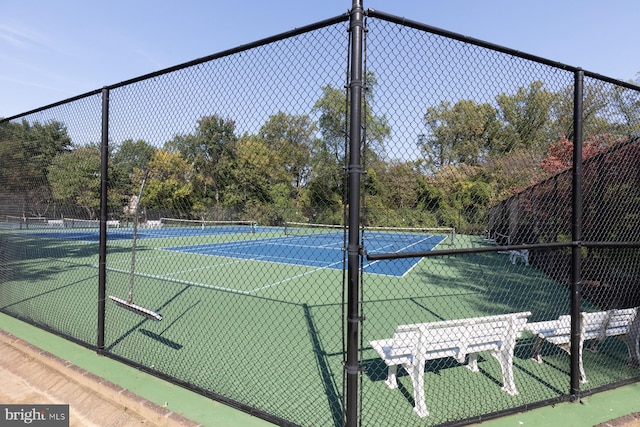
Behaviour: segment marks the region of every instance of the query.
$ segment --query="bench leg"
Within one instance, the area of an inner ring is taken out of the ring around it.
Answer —
[[[630,362],[633,366],[640,367],[640,362],[639,345],[639,341],[640,336],[636,335],[635,337],[627,337],[625,341],[627,345],[630,359]]]
[[[584,370],[583,361],[583,351],[584,343],[581,343],[580,347],[579,348],[579,363],[580,379],[580,383],[587,383],[588,381],[586,377],[586,374]]]
[[[473,372],[478,372],[479,370],[477,362],[478,358],[478,354],[477,353],[473,353],[468,355],[469,359],[467,366],[467,368]]]
[[[538,363],[543,363],[543,361],[541,357],[541,351],[542,345],[544,340],[540,337],[536,335],[535,341],[533,345],[532,352],[532,359]]]
[[[640,315],[636,315],[629,328],[628,332],[623,339],[628,349],[630,360],[630,362],[632,365],[640,368],[640,355],[639,351],[640,337]]]
[[[397,365],[390,365],[388,368],[388,376],[386,380],[385,379],[385,383],[389,388],[394,389],[398,388],[397,379]]]
[[[421,359],[417,364],[409,365],[404,365],[410,376],[412,381],[414,402],[415,402],[414,411],[421,418],[428,416],[429,414],[426,406],[424,388],[424,375],[425,361]]]
[[[514,379],[513,368],[513,351],[500,351],[490,353],[497,359],[500,364],[502,373],[503,381],[503,385],[502,390],[513,396],[518,394]]]

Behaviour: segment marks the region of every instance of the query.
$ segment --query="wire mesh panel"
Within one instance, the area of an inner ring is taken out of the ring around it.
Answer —
[[[362,240],[367,257],[362,268],[362,315],[363,425],[435,425],[483,419],[487,415],[546,401],[556,401],[570,393],[571,374],[570,357],[573,216],[574,72],[550,63],[376,12],[367,21],[366,65],[368,82],[366,168]],[[636,213],[637,161],[629,161],[629,176],[620,168],[622,154],[584,162],[584,240],[617,240],[625,229],[631,242],[638,239],[631,234]],[[593,249],[585,249],[582,311],[596,313],[604,309],[635,306],[638,249]],[[585,82],[584,113],[585,154],[604,151],[615,141],[631,146],[638,116],[636,93],[593,80]],[[583,391],[637,376],[640,370],[628,364],[627,347],[612,337],[599,344],[602,353],[583,352],[583,369],[592,376]],[[427,248],[372,246],[367,239],[367,226],[450,227],[456,229],[453,248],[438,243]],[[617,215],[631,219],[619,232],[620,223],[606,209],[620,209]],[[622,199],[615,204],[617,186],[627,189]],[[381,274],[369,274],[370,264],[377,264]],[[616,306],[604,307],[601,299],[616,300]],[[603,239],[606,227],[616,238]],[[589,279],[595,273],[610,280]],[[402,275],[390,273],[405,265]],[[606,178],[615,175],[615,184]]]
[[[639,379],[640,234],[640,100],[637,88],[570,67],[369,10],[364,35],[364,61],[354,65],[349,34],[361,24],[347,25],[345,16],[133,80],[0,122],[0,310],[54,331],[121,360],[282,425],[339,426],[356,419],[363,425],[434,425],[471,422]],[[350,230],[354,194],[361,194],[358,230]],[[363,83],[365,89],[359,118],[355,94]],[[350,413],[356,393],[358,417]],[[353,77],[361,67],[364,81]],[[351,164],[357,153],[363,164]]]
[[[615,127],[595,130],[586,135],[583,148],[584,204],[583,239],[590,243],[583,250],[582,286],[583,306],[592,306],[593,310],[583,310],[583,332],[585,336],[584,369],[587,381],[582,388],[588,390],[606,386],[617,381],[623,381],[639,377],[640,358],[638,354],[638,336],[640,332],[640,317],[636,318],[636,311],[640,303],[640,293],[638,287],[640,276],[640,249],[615,245],[638,241],[640,235],[638,214],[640,207],[640,142],[638,138],[640,127],[640,116],[637,109],[640,95],[635,91],[590,77],[585,82],[588,92],[601,101],[594,113],[602,123],[615,123]],[[589,336],[589,326],[596,330]]]
[[[0,310],[53,330],[87,345],[95,345],[97,326],[97,259],[98,249],[96,221],[100,197],[100,131],[101,103],[99,96],[90,95],[74,101],[27,115],[15,120],[0,123]],[[78,232],[71,237],[69,230],[75,220],[88,222],[81,227],[79,222],[74,223]]]
[[[342,415],[342,337],[341,321],[343,253],[343,186],[345,78],[348,50],[346,26],[342,19],[316,29],[214,57],[208,61],[111,89],[109,130],[113,169],[118,171],[119,186],[110,188],[110,218],[121,226],[110,231],[107,261],[107,294],[116,305],[107,300],[105,350],[242,407],[258,411],[271,420],[307,425],[339,425]],[[291,234],[286,222],[334,224],[339,231]]]

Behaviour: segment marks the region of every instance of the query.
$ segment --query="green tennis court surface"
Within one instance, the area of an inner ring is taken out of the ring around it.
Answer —
[[[130,281],[134,280],[133,302],[164,315],[161,322],[151,321],[106,301],[106,351],[241,402],[250,388],[260,409],[286,418],[304,405],[320,408],[304,425],[339,425],[343,364],[342,325],[344,301],[342,269],[327,266],[342,259],[343,236],[339,231],[324,239],[321,232],[298,236],[278,229],[260,228],[239,233],[181,233],[159,236],[163,230],[140,230],[156,237],[139,239],[135,263],[132,269],[131,240],[108,240],[107,257],[107,294],[126,299]],[[569,312],[569,290],[534,269],[521,264],[513,266],[504,254],[491,253],[456,257],[424,258],[412,266],[397,269],[403,274],[393,274],[395,261],[382,261],[366,269],[380,268],[384,273],[364,274],[363,377],[365,420],[368,424],[395,422],[399,425],[415,423],[411,400],[404,393],[386,388],[383,363],[366,343],[370,340],[389,337],[396,325],[522,311],[553,317]],[[62,240],[51,230],[3,230],[2,273],[6,280],[0,288],[1,310],[14,312],[80,340],[95,344],[97,327],[98,241]],[[474,409],[451,404],[462,394],[483,413],[552,398],[566,392],[569,378],[569,357],[551,347],[545,349],[545,365],[529,361],[532,338],[519,339],[514,368],[520,395],[512,397],[499,390],[500,368],[493,360],[480,360],[481,374],[472,374],[466,367],[446,360],[427,366],[424,386],[431,391],[427,402],[432,413],[426,424],[438,424]],[[612,375],[621,379],[637,376],[637,370],[626,363],[625,347],[605,345],[598,354],[585,354],[590,388],[608,384]],[[407,411],[380,413],[382,400]],[[470,236],[456,236],[456,243],[466,248],[474,244]],[[404,248],[386,248],[384,236],[378,239],[377,250],[388,252]],[[334,256],[312,265],[310,259],[330,252]],[[399,375],[400,386],[411,393],[407,375]],[[366,234],[367,249],[373,251],[372,239]],[[233,368],[232,382],[222,374]],[[514,298],[514,293],[525,293],[531,298]]]

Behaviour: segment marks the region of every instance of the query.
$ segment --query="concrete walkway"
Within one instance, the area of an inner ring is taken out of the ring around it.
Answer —
[[[194,427],[199,425],[182,416],[148,401],[116,385],[34,346],[0,329],[0,401],[4,404],[68,404],[70,409],[70,426],[85,427],[119,426],[124,427],[143,426],[158,427]]]

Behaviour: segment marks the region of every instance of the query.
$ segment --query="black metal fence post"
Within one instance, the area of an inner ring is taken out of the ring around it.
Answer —
[[[105,87],[102,91],[102,103],[101,164],[100,211],[99,238],[99,266],[98,309],[97,351],[101,354],[104,350],[105,316],[106,282],[106,250],[107,238],[106,233],[107,229],[108,209],[107,199],[108,183],[108,161],[109,153],[108,149],[109,129],[109,89]]]
[[[579,368],[580,356],[578,349],[580,345],[580,335],[581,321],[580,317],[581,305],[581,273],[582,207],[582,170],[583,114],[583,94],[584,72],[579,68],[575,73],[574,98],[574,114],[573,118],[574,128],[573,167],[572,221],[572,243],[571,280],[571,369],[570,392],[574,399],[579,390],[580,376]]]
[[[362,88],[363,84],[363,28],[364,22],[362,0],[353,0],[350,20],[351,42],[351,56],[349,89],[350,93],[349,150],[348,183],[349,193],[348,200],[349,204],[348,233],[348,289],[347,312],[347,359],[345,364],[347,389],[346,394],[346,425],[350,427],[356,427],[358,418],[358,389],[359,367],[358,355],[359,329],[359,270],[361,250],[359,242],[360,212],[360,178],[362,170],[360,165]]]

